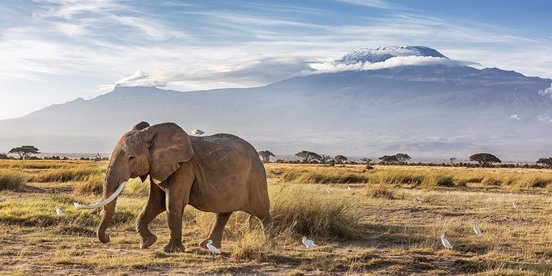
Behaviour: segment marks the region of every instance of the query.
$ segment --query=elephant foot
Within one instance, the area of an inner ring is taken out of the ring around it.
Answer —
[[[142,242],[140,246],[140,249],[145,249],[149,247],[156,242],[157,238],[154,234],[150,233],[149,234],[142,236]]]
[[[164,252],[169,253],[173,253],[184,252],[184,247],[182,244],[182,243],[169,242],[169,244],[164,248]]]
[[[211,238],[208,238],[204,240],[199,243],[199,246],[203,248],[207,248],[207,243],[210,239],[211,240],[213,241],[212,245],[219,249],[221,248],[221,241],[217,241]]]

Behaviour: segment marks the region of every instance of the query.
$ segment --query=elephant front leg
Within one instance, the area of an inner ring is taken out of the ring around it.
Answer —
[[[225,226],[230,217],[232,213],[233,212],[230,212],[226,213],[221,213],[217,214],[216,221],[210,232],[209,237],[200,243],[200,246],[206,248],[206,245],[209,239],[213,241],[213,245],[218,248],[221,248],[223,234]]]
[[[165,188],[165,190],[167,205],[168,222],[170,231],[170,240],[168,245],[163,250],[168,253],[179,252],[184,252],[184,247],[182,243],[182,221],[184,208],[187,203],[187,197],[183,198],[178,191],[180,189]]]
[[[146,205],[139,216],[137,221],[136,230],[140,235],[142,239],[140,246],[141,250],[147,248],[156,242],[157,238],[148,228],[149,223],[156,217],[165,210],[165,194],[155,183],[150,183],[150,195],[148,201]]]

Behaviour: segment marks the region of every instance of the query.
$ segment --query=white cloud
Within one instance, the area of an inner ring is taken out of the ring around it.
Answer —
[[[539,95],[548,96],[552,97],[552,84],[551,82],[551,86],[543,90],[540,90],[538,93]]]
[[[380,0],[337,0],[340,2],[363,6],[381,8],[388,8],[392,6],[390,4]]]
[[[536,119],[540,122],[548,123],[552,123],[552,116],[551,118],[548,114],[544,113],[542,114],[540,114],[536,116]]]
[[[322,63],[314,63],[310,66],[318,72],[327,72],[348,71],[352,70],[356,71],[373,70],[392,68],[400,66],[417,65],[440,65],[455,66],[459,65],[459,62],[445,58],[420,56],[401,56],[390,58],[382,62],[372,63],[365,63],[345,64],[333,61]]]
[[[116,82],[116,85],[129,86],[163,86],[167,83],[164,81],[160,78],[153,77],[139,70],[138,70],[133,74],[125,78],[121,79]]]
[[[522,119],[516,114],[514,114],[510,116],[510,119],[519,121],[520,120]]]

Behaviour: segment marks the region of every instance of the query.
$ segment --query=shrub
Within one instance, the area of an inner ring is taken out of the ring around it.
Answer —
[[[435,184],[438,186],[448,187],[452,187],[455,185],[454,180],[452,176],[444,176],[440,175],[436,177]]]
[[[269,248],[271,247],[264,232],[260,229],[256,228],[244,232],[242,236],[238,238],[237,244],[231,254],[232,258],[240,259],[262,261],[264,260],[265,253],[265,249]]]
[[[485,176],[481,182],[481,184],[489,186],[499,186],[503,183],[502,182],[501,180]]]
[[[54,169],[42,172],[36,175],[32,180],[39,182],[59,182],[80,181],[84,181],[89,175],[99,174],[103,172],[103,170],[97,167],[83,166],[72,168],[62,168]]]
[[[381,198],[386,199],[393,200],[397,198],[394,191],[390,189],[390,188],[383,185],[368,185],[366,188],[366,193],[369,197],[374,198]]]
[[[94,174],[96,175],[91,175],[87,176],[84,180],[80,182],[75,185],[74,192],[79,195],[95,194],[97,195],[102,193],[103,189],[103,185],[105,181],[105,176],[102,174]]]
[[[9,190],[16,191],[20,189],[24,184],[25,182],[24,178],[22,174],[18,172],[7,170],[4,170],[0,171],[0,190]]]
[[[294,187],[294,190],[288,189],[281,189],[278,191],[271,191],[271,200],[272,208],[271,213],[273,220],[273,227],[277,230],[281,230],[291,228],[292,232],[300,235],[309,236],[313,236],[343,238],[350,238],[358,236],[360,214],[358,210],[353,208],[352,203],[344,199],[339,199],[332,195],[320,193],[314,193],[310,190]]]
[[[148,196],[150,187],[150,183],[149,176],[143,183],[140,178],[134,178],[129,180],[125,188],[125,190],[127,190],[129,195],[140,196]]]

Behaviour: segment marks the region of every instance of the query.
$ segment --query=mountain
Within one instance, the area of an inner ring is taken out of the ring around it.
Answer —
[[[15,145],[32,144],[47,152],[110,152],[120,135],[142,120],[154,123],[170,121],[175,122],[188,131],[197,128],[210,134],[225,132],[236,134],[248,140],[259,150],[268,149],[275,153],[292,154],[301,150],[310,150],[322,153],[376,157],[382,154],[405,152],[416,158],[465,158],[474,152],[485,151],[493,153],[503,160],[534,161],[539,157],[552,155],[552,86],[552,80],[525,76],[519,73],[495,68],[478,69],[452,61],[434,49],[416,46],[366,49],[349,54],[334,62],[334,66],[357,66],[350,70],[322,72],[288,79],[261,87],[224,89],[188,92],[169,91],[153,87],[130,87],[116,86],[113,91],[90,100],[79,99],[63,104],[51,106],[20,118],[0,121],[0,149],[8,149]],[[414,60],[419,63],[401,62],[407,59]],[[388,63],[393,66],[379,66]]]

